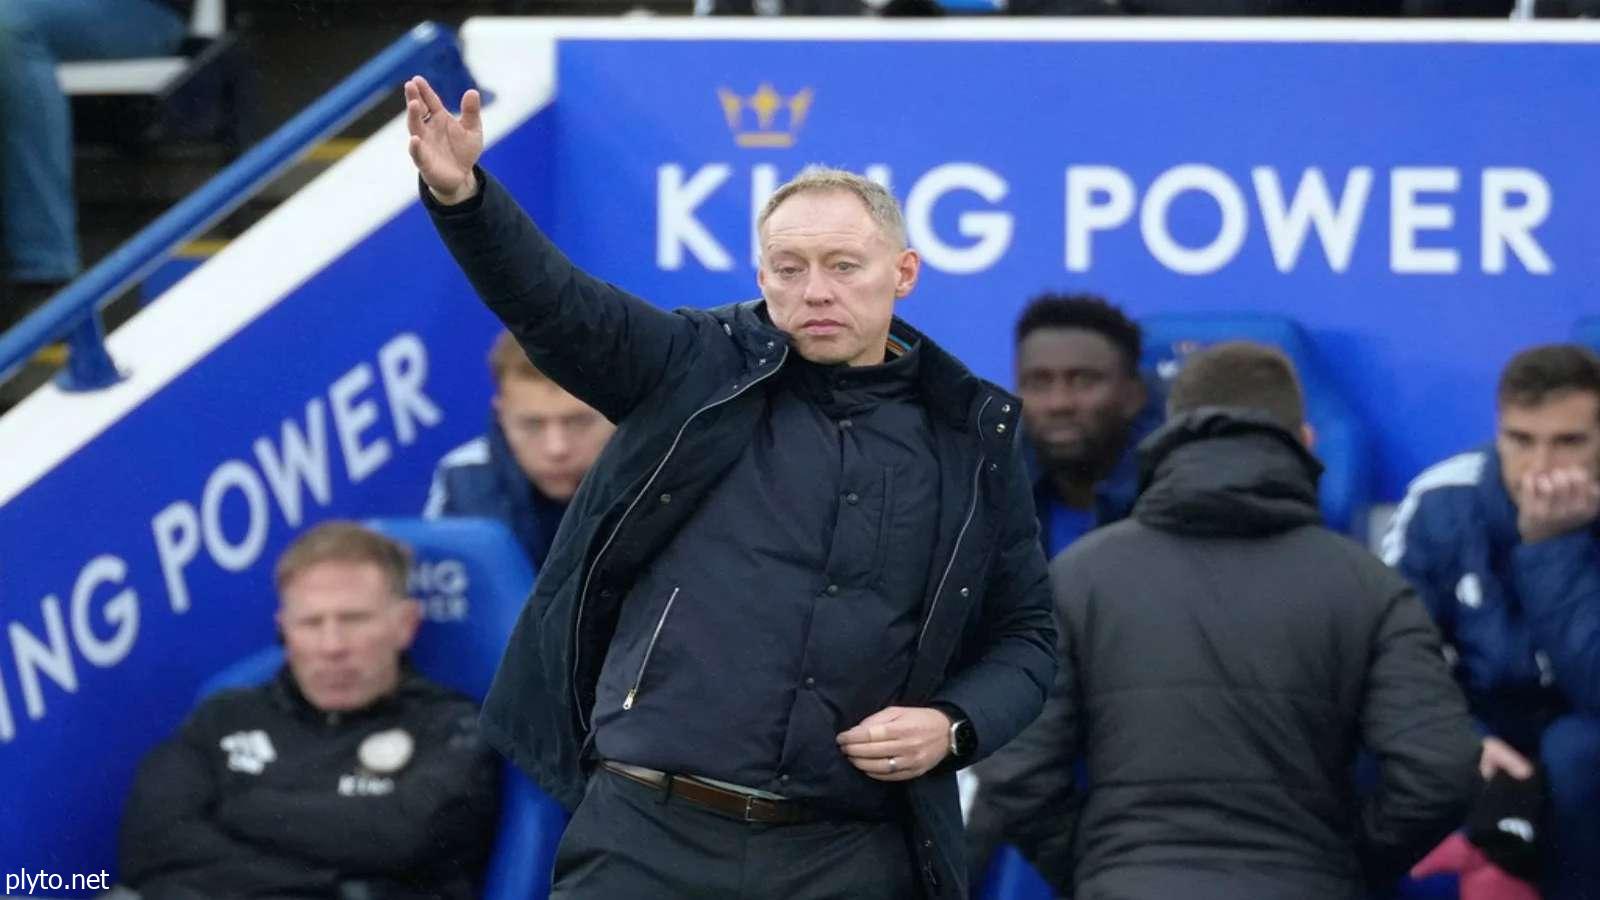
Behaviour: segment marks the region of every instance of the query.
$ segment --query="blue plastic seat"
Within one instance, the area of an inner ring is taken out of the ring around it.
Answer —
[[[1575,325],[1573,331],[1573,337],[1575,341],[1591,348],[1600,354],[1600,316],[1591,316],[1579,320]]]
[[[1315,452],[1326,468],[1320,484],[1320,501],[1324,517],[1330,528],[1365,539],[1373,484],[1371,445],[1368,429],[1331,377],[1303,328],[1291,319],[1280,315],[1248,313],[1188,313],[1151,316],[1140,321],[1145,335],[1143,365],[1156,373],[1166,384],[1180,368],[1183,356],[1209,345],[1230,340],[1248,340],[1275,346],[1289,356],[1298,372],[1306,398],[1307,418],[1316,433]]]
[[[415,558],[410,593],[424,604],[425,620],[409,653],[413,663],[426,676],[481,701],[487,691],[506,642],[535,578],[532,567],[508,530],[498,521],[473,519],[378,519],[368,524],[411,547]],[[556,848],[568,817],[563,809],[509,762],[503,768],[500,820],[482,894],[485,900],[526,900],[548,896]],[[209,678],[197,694],[201,699],[222,689],[260,684],[271,678],[283,664],[282,648],[274,645],[247,656]]]

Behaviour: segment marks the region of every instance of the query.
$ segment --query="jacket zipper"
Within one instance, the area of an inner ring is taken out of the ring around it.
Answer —
[[[972,491],[965,518],[959,530],[949,559],[940,578],[916,643],[916,650],[920,650],[947,580],[959,553],[961,544],[975,514],[976,506],[978,501],[979,481],[987,457],[981,451],[972,480]],[[978,435],[981,448],[982,444],[982,416],[993,399],[993,396],[986,398],[978,414]]]
[[[578,677],[581,660],[581,633],[583,613],[593,575],[629,516],[646,495],[680,443],[688,426],[702,413],[736,399],[780,370],[786,361],[789,348],[785,343],[779,360],[773,368],[722,400],[707,404],[694,412],[684,421],[668,449],[641,489],[616,523],[585,576],[574,624],[572,692],[581,727],[587,732],[590,726],[582,701]]]
[[[631,688],[627,693],[622,705],[623,710],[631,710],[636,696],[639,690],[649,662],[662,630],[680,589],[675,587],[672,592],[653,632],[640,665],[634,682]]]

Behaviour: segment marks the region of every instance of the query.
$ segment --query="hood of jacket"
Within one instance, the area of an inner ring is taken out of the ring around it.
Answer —
[[[1323,467],[1298,439],[1262,413],[1238,408],[1205,407],[1174,418],[1140,444],[1141,493],[1132,514],[1139,522],[1165,531],[1204,536],[1264,536],[1323,521],[1318,507],[1317,482]]]

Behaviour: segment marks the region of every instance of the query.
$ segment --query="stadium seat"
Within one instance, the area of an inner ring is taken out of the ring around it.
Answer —
[[[1579,320],[1575,325],[1573,331],[1574,340],[1600,353],[1600,316],[1591,316]]]
[[[506,642],[535,577],[532,567],[508,530],[500,522],[472,519],[382,519],[368,524],[411,547],[415,557],[410,593],[424,604],[425,620],[409,655],[417,669],[431,678],[480,700],[486,693]],[[556,847],[566,821],[566,812],[508,761],[503,775],[500,822],[482,896],[487,900],[531,900],[548,894]],[[214,675],[201,686],[199,699],[219,690],[262,683],[271,678],[283,663],[283,649],[275,645],[247,656]]]
[[[58,83],[72,101],[75,141],[145,148],[170,140],[210,141],[237,153],[247,140],[256,101],[250,68],[239,43],[226,27],[228,17],[225,0],[195,0],[186,37],[175,56],[66,62],[57,65]]]
[[[1325,466],[1320,488],[1321,509],[1329,527],[1365,540],[1372,487],[1371,443],[1367,429],[1331,378],[1304,330],[1293,320],[1280,315],[1244,313],[1187,313],[1150,316],[1141,320],[1144,336],[1144,365],[1167,384],[1177,372],[1185,355],[1208,345],[1229,340],[1245,339],[1275,346],[1288,354],[1298,371],[1306,395],[1307,417],[1316,433],[1316,454]]]
[[[976,900],[1053,900],[1055,894],[1039,873],[1025,859],[1015,846],[1007,844],[997,850],[984,875]]]

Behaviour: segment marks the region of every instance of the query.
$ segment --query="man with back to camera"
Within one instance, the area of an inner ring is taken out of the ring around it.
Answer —
[[[994,759],[1014,773],[989,793],[1009,832],[1056,890],[1082,900],[1186,897],[1195,900],[1353,900],[1398,875],[1460,821],[1477,785],[1479,743],[1440,654],[1439,636],[1411,588],[1364,549],[1322,527],[1315,484],[1320,471],[1293,366],[1280,351],[1250,342],[1218,344],[1189,356],[1170,389],[1169,422],[1140,447],[1142,489],[1131,518],[1088,535],[1051,563],[1051,574],[1062,644],[1061,674],[1040,719]],[[1372,750],[1381,765],[1376,792],[1358,804],[1350,772],[1358,746]],[[1081,755],[1089,782],[1077,796],[1071,766]]]
[[[126,806],[121,835],[121,879],[146,900],[201,900],[228,897],[418,900],[474,897],[494,833],[499,765],[478,732],[473,702],[418,675],[403,659],[420,621],[420,606],[406,595],[410,555],[402,545],[353,522],[327,522],[304,533],[280,556],[274,573],[280,597],[277,621],[286,661],[276,678],[264,685],[221,692],[203,701],[175,735],[144,759]]]
[[[495,385],[489,431],[448,453],[438,464],[423,513],[428,518],[459,516],[494,518],[506,524],[536,569],[542,568],[568,503],[615,429],[599,413],[558,386],[534,366],[509,332],[502,331],[492,346],[488,362]]]
[[[664,311],[575,269],[535,227],[503,188],[474,165],[483,148],[478,93],[467,92],[457,120],[419,77],[406,85],[411,154],[420,171],[422,197],[451,253],[543,372],[618,425],[617,433],[581,486],[485,703],[484,733],[575,811],[556,860],[554,897],[964,897],[966,890],[954,770],[1006,743],[1038,712],[1055,667],[1046,575],[1018,435],[1019,401],[977,377],[928,339],[893,317],[894,302],[915,288],[919,267],[895,199],[879,185],[842,170],[811,170],[778,189],[759,214],[761,300],[709,310]]]
[[[1600,603],[1600,357],[1578,344],[1533,347],[1514,356],[1502,373],[1497,392],[1497,433],[1494,445],[1438,463],[1413,481],[1382,544],[1383,557],[1414,583],[1453,650],[1456,674],[1487,743],[1483,775],[1495,782],[1528,782],[1539,769],[1548,794],[1537,841],[1539,889],[1547,900],[1600,897]]]

